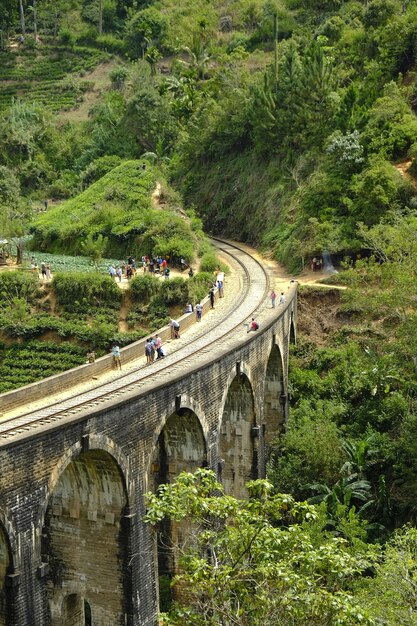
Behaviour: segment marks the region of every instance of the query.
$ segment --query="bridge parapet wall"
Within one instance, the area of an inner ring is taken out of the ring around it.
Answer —
[[[109,354],[99,358],[93,363],[88,363],[74,368],[0,395],[0,415],[17,407],[38,401],[46,396],[54,394],[86,382],[107,372],[113,368],[113,355]],[[121,355],[122,363],[125,364],[144,356],[146,337],[121,349]],[[196,312],[182,314],[178,319],[182,330],[186,330],[196,323]],[[159,334],[164,344],[171,339],[171,328],[168,324],[151,335]],[[202,302],[204,315],[210,308],[210,302],[207,296]],[[219,296],[217,288],[215,294],[215,301]]]

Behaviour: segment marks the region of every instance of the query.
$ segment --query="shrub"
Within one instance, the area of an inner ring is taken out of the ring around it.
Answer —
[[[22,271],[12,271],[0,273],[0,301],[1,305],[10,305],[15,298],[22,299],[28,302],[33,302],[40,294],[38,277],[34,275],[21,272]]]
[[[168,281],[164,281],[161,285],[159,297],[160,300],[167,305],[186,304],[189,298],[188,283],[189,282],[180,277],[176,277]]]
[[[200,266],[200,272],[207,272],[212,274],[216,269],[220,267],[221,271],[228,272],[228,266],[221,262],[213,251],[209,253],[206,253],[202,255]]]
[[[118,308],[123,294],[113,279],[109,276],[105,276],[98,273],[85,273],[75,272],[70,274],[56,274],[53,279],[52,284],[52,288],[54,291],[59,305],[69,309],[76,310],[105,305]]]
[[[189,279],[189,296],[192,302],[197,302],[203,299],[208,293],[213,281],[213,275],[207,272],[199,272]]]
[[[163,44],[166,36],[168,24],[166,16],[154,7],[149,7],[137,12],[128,23],[126,29],[126,37],[129,55],[133,58],[138,58],[142,56],[143,51],[149,44],[150,39],[154,44],[159,46]]]
[[[133,302],[147,303],[151,298],[159,293],[161,285],[159,279],[149,273],[141,275],[137,275],[130,281],[129,294]]]
[[[118,66],[112,70],[109,74],[110,79],[113,87],[119,89],[121,89],[125,83],[129,75],[129,69],[123,66]]]
[[[13,206],[17,204],[19,198],[20,192],[20,188],[19,181],[14,174],[10,169],[4,166],[0,166],[0,204],[8,204]]]
[[[182,257],[189,263],[191,262],[194,257],[194,246],[192,241],[185,239],[179,235],[175,235],[166,239],[158,238],[153,249],[153,254],[171,259],[174,263]]]
[[[98,35],[95,42],[98,48],[100,48],[109,52],[120,54],[124,54],[126,51],[126,43],[124,40],[117,37],[111,34]]]
[[[61,29],[60,33],[59,34],[59,40],[62,45],[72,47],[75,45],[75,37],[73,33],[68,29]]]

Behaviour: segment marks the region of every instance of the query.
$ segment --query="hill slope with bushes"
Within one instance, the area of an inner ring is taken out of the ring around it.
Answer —
[[[188,220],[165,202],[162,209],[151,200],[157,184],[158,171],[143,161],[126,161],[113,169],[93,183],[81,194],[53,208],[38,216],[32,227],[34,237],[31,244],[33,248],[53,252],[81,253],[100,236],[103,243],[102,253],[115,256],[130,254],[159,254],[177,257],[183,256],[189,261],[193,260],[196,248],[204,239],[199,220]]]
[[[320,4],[291,2],[286,5],[296,20],[292,33],[279,33],[275,59],[265,71],[249,76],[246,68],[253,53],[250,44],[244,44],[247,63],[234,64],[237,77],[223,72],[221,83],[213,69],[211,83],[217,78],[215,89],[209,89],[203,104],[190,116],[187,139],[182,141],[173,172],[187,202],[198,206],[209,229],[275,248],[277,257],[295,270],[301,267],[305,258],[326,249],[332,252],[359,250],[361,245],[356,236],[356,223],[371,225],[389,217],[393,211],[415,210],[415,185],[400,174],[394,166],[399,161],[413,160],[417,149],[416,82],[415,63],[417,44],[417,13],[414,5],[374,0],[366,5],[348,1],[341,7],[331,1]]]

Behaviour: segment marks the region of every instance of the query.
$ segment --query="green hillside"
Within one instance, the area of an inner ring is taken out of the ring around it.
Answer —
[[[248,75],[246,66],[253,53],[253,38],[243,43],[233,67],[235,74],[229,73],[191,117],[187,141],[183,142],[173,172],[187,202],[200,206],[207,228],[275,248],[277,257],[295,271],[304,261],[325,249],[333,252],[358,251],[363,244],[356,238],[356,224],[360,221],[371,225],[391,215],[392,210],[401,211],[416,207],[412,167],[405,178],[394,166],[398,162],[410,162],[416,154],[417,120],[415,113],[417,86],[415,68],[417,44],[417,13],[414,4],[374,1],[365,6],[354,2],[321,4],[293,2],[287,5],[296,21],[292,33],[281,33],[279,19],[275,62],[264,72]]]
[[[190,221],[181,216],[164,201],[163,209],[152,203],[152,195],[156,187],[158,172],[145,161],[126,161],[100,178],[77,196],[40,214],[34,221],[31,229],[34,236],[31,244],[32,248],[51,252],[74,253],[83,253],[85,240],[96,240],[100,234],[106,242],[103,254],[123,257],[127,254],[169,254],[175,256],[184,256],[190,260],[194,258],[197,244],[203,240],[198,220]]]

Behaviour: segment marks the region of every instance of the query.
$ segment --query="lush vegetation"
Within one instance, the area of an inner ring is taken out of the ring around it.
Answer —
[[[204,239],[199,220],[185,220],[173,210],[154,208],[151,197],[156,185],[157,171],[144,161],[127,161],[116,167],[100,178],[79,195],[38,216],[31,227],[34,237],[31,245],[36,249],[44,249],[53,252],[83,252],[101,236],[103,245],[100,253],[122,257],[128,253],[138,257],[142,255],[162,255],[172,262],[176,262],[182,256],[188,263],[195,259],[195,250]]]
[[[329,527],[325,508],[294,500],[291,496],[275,492],[272,483],[258,480],[248,483],[250,498],[242,501],[225,495],[213,472],[199,469],[195,474],[181,474],[172,484],[162,485],[156,494],[148,494],[149,503],[146,521],[156,528],[164,518],[187,525],[189,535],[186,542],[178,544],[180,569],[173,581],[186,601],[177,602],[162,621],[168,626],[191,624],[197,626],[213,626],[233,624],[247,626],[258,624],[269,626],[292,624],[296,626],[314,625],[375,626],[383,624],[413,624],[415,603],[416,531],[411,528],[395,535],[385,549],[365,544],[363,524],[353,511],[348,519]]]
[[[340,301],[336,309],[340,321],[320,346],[307,337],[301,340],[294,351],[291,369],[291,389],[293,400],[290,424],[271,463],[271,476],[279,489],[293,493],[299,498],[327,501],[329,514],[333,520],[345,515],[354,507],[370,522],[369,537],[383,538],[395,527],[415,520],[414,495],[417,469],[414,460],[414,435],[417,405],[416,370],[416,349],[417,295],[415,283],[417,255],[416,248],[417,219],[408,215],[391,225],[378,225],[370,229],[362,228],[361,235],[375,255],[359,261],[337,278],[349,286],[346,292],[331,292],[326,301],[336,297]],[[314,299],[317,315],[326,317],[326,305],[321,307],[319,301],[327,296],[307,290],[304,297]]]

